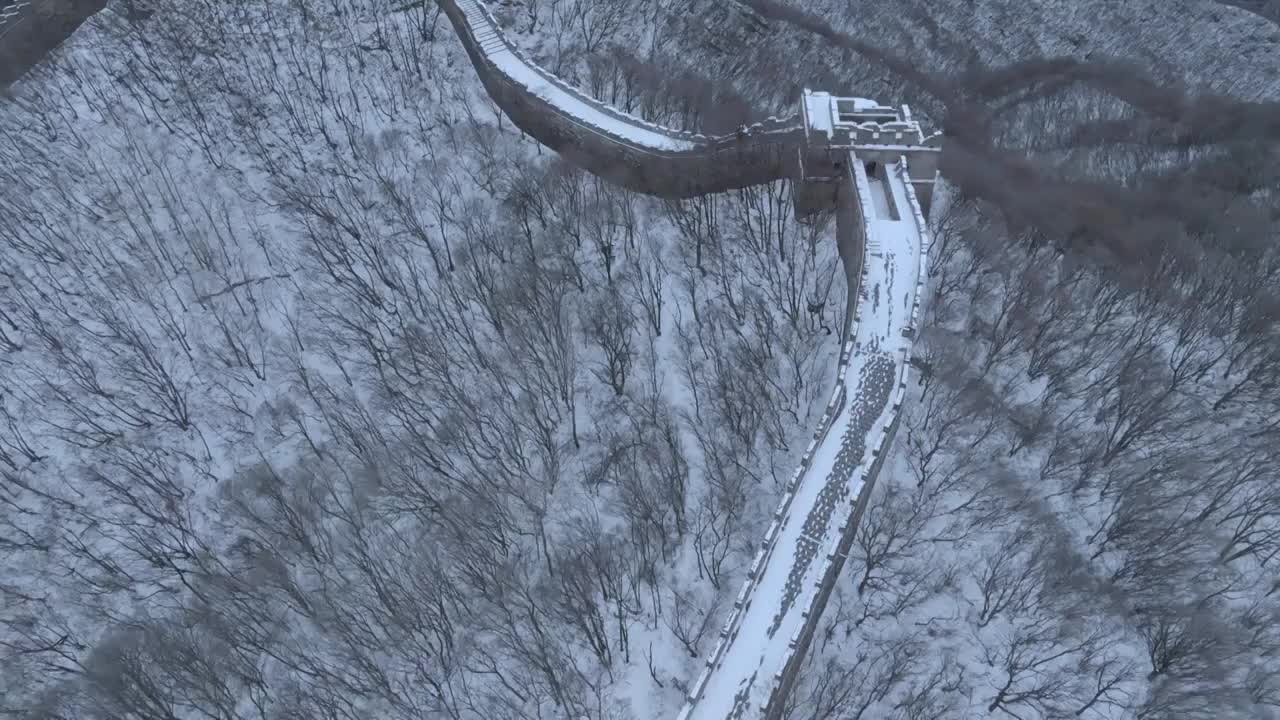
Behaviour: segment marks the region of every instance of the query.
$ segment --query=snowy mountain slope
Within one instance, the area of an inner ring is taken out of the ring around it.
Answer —
[[[669,207],[647,204],[563,169],[488,108],[450,36],[420,4],[172,3],[146,33],[97,21],[60,62],[40,69],[0,109],[0,370],[3,585],[0,708],[40,716],[525,718],[530,716],[667,717],[709,643],[825,394],[833,343],[821,330],[841,301],[828,237],[790,219],[785,186]],[[951,236],[934,293],[952,298],[918,362],[989,383],[922,387],[899,498],[923,486],[945,504],[895,503],[875,509],[836,613],[796,717],[854,715],[867,699],[888,717],[984,717],[1001,705],[1025,717],[1064,715],[1161,718],[1263,717],[1274,708],[1275,604],[1267,599],[1275,510],[1268,356],[1247,334],[1258,308],[1227,303],[1206,314],[1223,325],[1182,324],[1054,256],[981,214]],[[645,20],[659,4],[619,2],[621,22],[597,1],[507,4],[531,47],[588,83],[609,36],[635,50],[655,45],[708,78],[731,78],[760,108],[791,107],[799,83],[893,98],[878,69],[722,4],[665,3],[668,25]],[[1273,96],[1274,39],[1258,18],[1203,2],[921,4],[938,24],[996,60],[1034,51],[1126,51],[1241,95]],[[865,35],[918,45],[919,62],[954,63],[896,3],[815,4]],[[1016,524],[1030,508],[1036,529],[1065,527],[1078,546],[1032,543]],[[1079,571],[1064,584],[1044,572],[1043,558]],[[1171,525],[1190,497],[1197,525]],[[1089,527],[1060,522],[1083,506]],[[1141,372],[1161,383],[1113,383]],[[1210,284],[1188,294],[1217,298]]]
[[[629,195],[561,164],[492,111],[452,36],[432,30],[433,14],[396,3],[195,5],[174,1],[135,25],[105,13],[15,88],[0,110],[0,365],[3,597],[0,705],[6,713],[87,717],[158,713],[173,717],[655,717],[679,706],[685,659],[697,656],[728,577],[750,558],[746,532],[768,514],[830,390],[836,308],[846,306],[835,251],[825,229],[794,223],[785,185],[666,205]]]

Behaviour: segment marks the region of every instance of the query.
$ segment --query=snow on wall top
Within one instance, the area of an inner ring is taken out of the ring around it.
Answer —
[[[805,123],[810,132],[823,133],[830,137],[833,127],[833,114],[832,96],[825,92],[812,92],[806,89],[803,95],[803,107]]]
[[[558,83],[507,47],[489,53],[489,57],[498,69],[526,88],[533,94],[546,100],[584,124],[639,145],[656,149],[677,151],[696,149],[703,144],[675,136],[639,120],[620,117],[621,111],[611,113]]]

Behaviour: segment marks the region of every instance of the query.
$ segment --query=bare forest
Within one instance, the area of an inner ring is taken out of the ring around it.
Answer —
[[[846,297],[831,221],[796,222],[788,182],[674,203],[629,193],[574,168],[515,129],[486,96],[446,20],[431,0],[157,0],[111,5],[0,99],[0,718],[642,720],[674,717],[719,627],[832,387]],[[1014,16],[1016,3],[983,1],[979,30],[1000,38],[976,48],[957,2],[676,3],[665,0],[510,0],[489,3],[514,40],[567,81],[624,110],[673,127],[719,131],[792,108],[802,86],[908,103],[948,136],[945,197],[934,206],[926,324],[916,345],[908,410],[788,711],[793,720],[1280,718],[1280,253],[1276,242],[1280,121],[1273,49],[1230,78],[1188,55],[1117,57],[1114,37],[1095,55]]]

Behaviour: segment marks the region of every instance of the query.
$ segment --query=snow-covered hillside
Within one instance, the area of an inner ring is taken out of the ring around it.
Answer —
[[[786,183],[678,203],[648,201],[580,173],[524,137],[487,100],[447,23],[429,2],[160,2],[151,17],[128,21],[111,6],[0,102],[0,711],[27,717],[304,718],[672,718],[707,653],[831,389],[844,284],[829,226],[796,224]],[[1245,186],[1236,204],[1204,206],[1252,244],[1177,243],[1164,259],[1182,271],[1120,286],[1104,264],[1028,227],[1008,225],[1004,207],[961,197],[936,217],[926,324],[916,347],[908,414],[792,702],[791,718],[1274,718],[1279,710],[1277,388],[1275,191]],[[915,91],[880,67],[729,2],[522,0],[494,4],[519,44],[565,79],[653,123],[719,132],[792,106],[802,85],[896,101]],[[803,7],[938,71],[957,68],[966,48],[995,64],[1039,54],[1117,54],[1244,98],[1276,98],[1280,30],[1250,13],[1203,0],[894,3],[824,0]],[[997,130],[1008,145],[1030,147],[1105,103],[1075,98],[1012,113]],[[1068,164],[1123,178],[1140,151],[1106,149]],[[1221,168],[1197,164],[1187,181],[1215,203],[1241,152]],[[1249,144],[1251,178],[1264,176],[1270,145]],[[1153,222],[1144,232],[1186,241],[1180,227]],[[1209,150],[1149,163],[1199,161]]]
[[[832,384],[843,279],[827,229],[794,224],[783,185],[684,203],[653,203],[581,174],[522,137],[489,106],[454,38],[432,10],[371,2],[321,8],[280,2],[233,6],[172,3],[136,27],[107,14],[17,88],[4,107],[0,321],[4,374],[0,465],[5,482],[3,709],[68,716],[457,717],[656,716],[679,707],[681,684],[726,588],[751,551],[746,536],[770,511]]]

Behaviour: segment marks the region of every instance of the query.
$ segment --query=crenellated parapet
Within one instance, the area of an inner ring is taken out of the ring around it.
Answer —
[[[712,674],[719,670],[734,642],[742,631],[744,618],[750,606],[763,572],[770,561],[778,544],[780,527],[786,521],[796,494],[812,466],[819,447],[827,441],[833,425],[844,408],[849,396],[845,380],[854,349],[853,336],[857,319],[857,307],[861,293],[860,282],[866,227],[864,220],[866,213],[858,207],[858,198],[851,185],[844,185],[836,215],[838,236],[846,267],[854,269],[849,278],[848,304],[841,332],[841,350],[835,370],[835,381],[831,396],[811,440],[800,459],[798,466],[788,481],[739,591],[718,635],[716,643],[704,661],[699,673],[687,690],[685,701],[675,720],[690,720]]]
[[[881,470],[892,449],[906,400],[911,372],[910,362],[913,342],[918,330],[928,270],[927,263],[931,241],[924,215],[911,182],[910,164],[906,155],[900,155],[892,172],[900,173],[907,199],[908,211],[919,240],[910,318],[901,331],[906,342],[899,348],[894,359],[895,373],[888,404],[877,420],[873,430],[869,454],[854,472],[847,487],[858,490],[856,494],[842,494],[841,505],[834,514],[844,518],[826,546],[820,571],[812,585],[805,589],[801,603],[804,623],[790,638],[783,662],[772,678],[764,700],[758,708],[758,716],[766,720],[781,720],[786,699],[795,683],[828,601],[842,572]],[[868,181],[860,163],[853,166],[851,184],[859,188],[866,235],[871,235]],[[862,297],[858,299],[854,322],[861,316]]]

